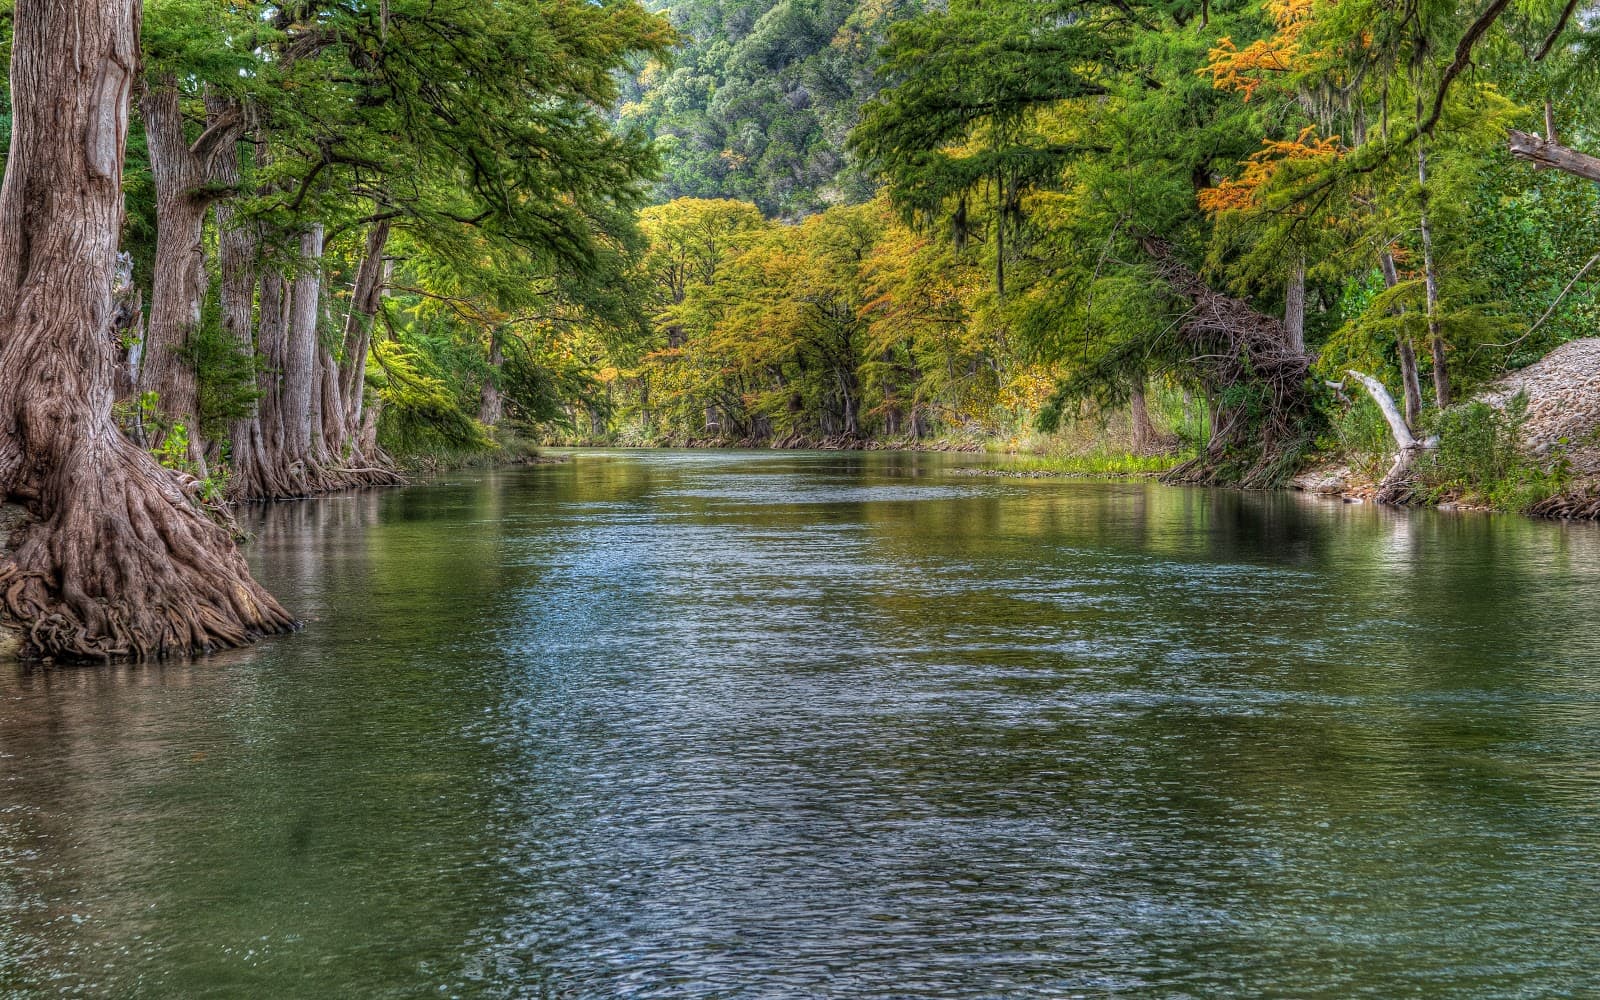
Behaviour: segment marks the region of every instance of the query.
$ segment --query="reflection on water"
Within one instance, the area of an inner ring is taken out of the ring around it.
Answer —
[[[252,510],[259,575],[309,623],[305,634],[190,665],[49,671],[0,668],[0,994],[105,996],[998,997],[1569,997],[1600,989],[1600,636],[1600,530],[1490,517],[1398,513],[1287,496],[959,476],[944,456],[617,452],[518,471],[463,474],[430,486]]]

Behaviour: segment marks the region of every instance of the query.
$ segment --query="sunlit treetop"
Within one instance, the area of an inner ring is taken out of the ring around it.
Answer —
[[[1196,72],[1212,78],[1214,88],[1240,92],[1247,102],[1269,77],[1291,74],[1301,68],[1303,36],[1312,20],[1315,0],[1267,0],[1263,7],[1278,29],[1271,37],[1254,41],[1239,49],[1230,37],[1224,35],[1210,51],[1207,65]]]

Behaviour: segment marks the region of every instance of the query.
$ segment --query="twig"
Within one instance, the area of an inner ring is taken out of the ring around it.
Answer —
[[[1567,284],[1553,301],[1542,316],[1521,336],[1506,344],[1485,344],[1481,347],[1506,348],[1514,347],[1533,335],[1552,315],[1560,303],[1576,284],[1600,259],[1600,254],[1596,254],[1588,260]]]

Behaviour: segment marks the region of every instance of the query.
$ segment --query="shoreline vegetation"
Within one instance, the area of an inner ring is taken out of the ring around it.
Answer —
[[[242,645],[299,624],[249,573],[227,505],[405,483],[409,471],[528,458],[526,441],[1018,450],[1028,471],[1158,476],[1169,483],[1262,489],[1293,485],[1398,505],[1476,505],[1549,517],[1600,518],[1600,155],[1585,151],[1600,133],[1600,26],[1570,2],[1458,0],[1426,6],[1292,0],[992,3],[988,0],[688,0],[664,6],[629,0],[276,0],[220,4],[197,0],[17,0],[0,33],[12,67],[0,110],[11,131],[0,196],[0,503],[17,509],[0,550],[0,615],[38,658],[91,661],[156,659]]]

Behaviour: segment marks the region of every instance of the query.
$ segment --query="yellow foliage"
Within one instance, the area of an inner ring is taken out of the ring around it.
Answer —
[[[1240,92],[1247,103],[1270,75],[1291,73],[1300,67],[1301,39],[1311,19],[1314,0],[1268,0],[1264,7],[1279,30],[1272,37],[1255,41],[1241,49],[1226,35],[1208,53],[1208,64],[1196,72],[1211,77],[1215,89]]]
[[[1263,148],[1243,161],[1244,169],[1239,178],[1226,180],[1216,186],[1202,190],[1198,195],[1199,208],[1211,215],[1253,208],[1259,204],[1262,193],[1270,186],[1286,163],[1322,158],[1335,159],[1344,153],[1337,136],[1317,138],[1315,126],[1307,126],[1292,140],[1263,140]]]

